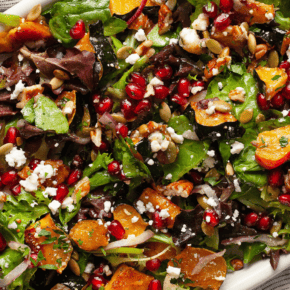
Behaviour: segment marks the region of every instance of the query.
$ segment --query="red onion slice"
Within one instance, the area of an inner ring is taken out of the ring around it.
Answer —
[[[147,230],[140,235],[136,237],[124,239],[110,243],[103,249],[105,250],[114,249],[116,248],[132,246],[144,243],[145,242],[149,239],[154,236],[154,234],[151,230]]]
[[[209,263],[218,257],[222,257],[226,251],[225,248],[223,251],[216,253],[211,254],[207,256],[200,258],[199,262],[197,264],[192,271],[191,275],[194,275],[199,274],[202,269]]]
[[[147,0],[142,0],[139,7],[134,15],[127,21],[127,25],[130,26],[130,24],[136,20],[142,12],[145,6],[146,6]]]
[[[99,120],[100,123],[104,125],[109,127],[114,130],[117,124],[116,122],[111,115],[107,112],[105,112],[101,117]]]
[[[254,243],[255,242],[260,242],[264,243],[268,246],[273,247],[278,246],[282,246],[286,244],[287,242],[287,240],[285,239],[281,239],[272,237],[266,234],[261,234],[263,235],[247,236],[243,236],[235,238],[231,238],[226,240],[224,240],[220,243],[223,245],[227,245],[234,244],[241,245],[242,242]]]

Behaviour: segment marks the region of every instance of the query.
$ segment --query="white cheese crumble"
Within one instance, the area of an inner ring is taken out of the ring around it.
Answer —
[[[233,183],[234,182],[235,191],[237,192],[241,192],[241,190],[238,179],[234,179]]]
[[[208,102],[208,108],[204,111],[209,115],[211,115],[215,113],[215,106],[213,102],[211,101]]]
[[[231,148],[230,153],[233,154],[239,154],[244,148],[244,144],[240,142],[236,141],[231,145]]]
[[[74,208],[73,202],[74,204],[74,202],[72,197],[67,197],[63,200],[61,208],[62,207],[63,209],[67,208],[68,210],[68,212],[72,212]]]
[[[16,229],[17,227],[17,225],[15,221],[10,224],[8,226],[9,229]]]
[[[207,204],[213,207],[216,207],[218,205],[214,198],[212,197],[210,197],[206,200],[205,198],[204,201],[205,199]]]
[[[61,204],[59,201],[55,200],[52,201],[52,202],[48,204],[48,206],[54,216],[56,213],[57,213],[59,208],[60,208]]]
[[[274,15],[271,13],[265,13],[265,17],[270,21],[274,19]]]
[[[213,76],[218,75],[219,72],[217,68],[213,68],[212,71]]]
[[[275,239],[276,238],[279,236],[277,232],[273,232],[272,235]]]
[[[22,92],[25,87],[24,83],[23,83],[21,79],[15,86],[15,88],[12,94],[11,95],[10,99],[12,100],[17,99],[18,95]]]
[[[283,117],[289,116],[288,115],[289,111],[288,110],[284,110],[282,111]]]
[[[165,179],[167,180],[171,180],[172,178],[172,173],[171,175],[170,173],[166,175]]]
[[[209,24],[209,18],[205,13],[201,13],[198,17],[192,24],[192,28],[196,30],[202,31],[206,31]]]
[[[137,209],[140,214],[143,214],[146,210],[146,208],[143,202],[144,201],[138,200],[136,204]]]
[[[218,86],[221,91],[223,89],[223,85],[222,82],[218,82]]]
[[[139,219],[139,217],[135,216],[131,219],[132,224],[133,223],[136,223]]]
[[[173,277],[178,278],[180,276],[181,270],[181,269],[176,267],[168,266],[166,270],[169,275]]]
[[[136,53],[129,55],[125,60],[125,62],[130,64],[133,65],[137,62],[136,61],[140,59],[140,56]]]
[[[111,206],[111,202],[109,201],[105,201],[104,204],[104,211],[108,213],[110,210]]]
[[[181,135],[186,139],[199,141],[199,139],[195,132],[190,130],[186,130],[188,131],[186,131]]]
[[[9,153],[5,155],[5,159],[9,166],[14,167],[19,167],[25,164],[26,162],[25,152],[21,149],[16,149],[18,148],[14,147],[13,148]]]
[[[170,127],[169,128],[168,126],[167,131],[170,135],[173,141],[176,143],[182,144],[184,140],[184,137],[181,135],[176,134],[174,129]]]
[[[159,214],[159,216],[163,219],[165,219],[171,216],[170,215],[168,212],[168,209],[162,209]]]
[[[171,45],[172,44],[177,44],[178,43],[178,39],[173,38],[169,40],[169,44]]]
[[[191,92],[193,95],[194,95],[203,90],[205,88],[202,86],[195,86],[197,87],[192,87]]]
[[[38,187],[39,183],[38,180],[38,176],[35,174],[33,173],[24,180],[22,180],[19,182],[20,184],[26,191],[31,192],[36,191]]]
[[[142,42],[146,40],[147,40],[146,34],[145,33],[143,29],[139,29],[136,33],[134,37],[139,41]]]
[[[85,268],[84,272],[87,273],[89,273],[90,274],[93,270],[95,267],[93,263],[88,263]]]
[[[57,194],[57,188],[49,187],[48,187],[42,192],[44,196],[45,197],[47,198],[49,196],[56,196]]]
[[[215,156],[215,151],[213,150],[209,150],[207,153],[208,156],[213,157]]]
[[[148,165],[154,165],[154,163],[153,159],[149,159],[147,162]]]

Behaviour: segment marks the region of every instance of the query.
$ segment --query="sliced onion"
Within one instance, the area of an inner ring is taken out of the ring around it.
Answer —
[[[189,103],[191,103],[193,100],[193,102],[197,102],[201,100],[205,99],[205,98],[207,94],[207,90],[203,90],[203,91],[196,93],[198,94],[193,95],[188,98]]]
[[[8,244],[9,247],[13,250],[17,250],[20,248],[24,249],[27,248],[29,249],[29,253],[27,258],[15,268],[10,272],[2,279],[0,279],[0,287],[5,287],[9,285],[19,277],[28,267],[31,264],[30,259],[30,248],[26,245],[17,242],[11,241]]]
[[[127,25],[130,26],[130,24],[136,20],[142,12],[145,6],[146,6],[147,0],[142,0],[139,7],[134,15],[127,21]]]
[[[144,243],[145,242],[149,239],[154,236],[154,234],[151,230],[147,230],[137,237],[124,239],[110,243],[103,249],[106,250],[113,249],[115,248],[132,246]]]
[[[248,236],[244,236],[233,238],[228,239],[221,242],[222,245],[226,245],[235,244],[239,245],[243,242],[253,243],[256,242],[260,242],[264,243],[268,246],[273,247],[286,245],[287,241],[286,239],[281,239],[272,237],[266,234],[261,234],[263,235]]]
[[[116,122],[111,115],[107,112],[105,112],[101,117],[99,120],[100,123],[104,125],[109,127],[114,130],[117,124]]]
[[[211,254],[207,256],[200,258],[199,262],[197,264],[194,268],[191,273],[191,275],[194,275],[199,274],[202,269],[209,263],[218,257],[222,257],[226,251],[225,248],[223,251],[216,253]]]

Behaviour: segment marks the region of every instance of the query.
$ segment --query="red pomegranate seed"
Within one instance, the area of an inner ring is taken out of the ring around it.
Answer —
[[[284,87],[282,91],[282,95],[288,100],[290,100],[290,83],[288,82],[285,87]]]
[[[29,164],[29,168],[32,170],[33,170],[40,164],[41,160],[39,159],[32,159]]]
[[[164,66],[160,68],[156,71],[155,76],[161,79],[162,80],[168,80],[172,77],[173,71],[171,67],[167,65]]]
[[[129,120],[133,118],[134,116],[135,118],[134,107],[134,106],[131,100],[126,99],[121,102],[121,110],[124,115],[125,118]]]
[[[70,186],[74,184],[78,181],[79,181],[82,175],[82,171],[79,169],[75,169],[71,171],[69,177],[68,177],[66,182],[68,186]]]
[[[278,199],[281,204],[285,205],[290,207],[290,194],[283,194],[279,196]]]
[[[271,104],[274,108],[278,109],[282,109],[280,108],[283,107],[285,103],[285,100],[282,94],[281,93],[277,93],[274,97],[273,96],[271,100]]]
[[[109,164],[108,165],[108,173],[112,175],[116,175],[120,173],[121,169],[120,164],[118,161],[115,160],[113,161]]]
[[[257,228],[264,231],[268,230],[270,228],[272,221],[272,219],[268,216],[263,216],[258,220],[257,224]]]
[[[139,73],[135,72],[131,74],[130,78],[130,82],[134,83],[138,85],[143,88],[145,88],[147,83],[146,82],[145,78]]]
[[[178,83],[177,87],[178,93],[179,96],[185,98],[189,97],[190,93],[190,81],[186,78],[181,78]]]
[[[187,103],[187,99],[176,94],[173,96],[172,95],[171,101],[176,103],[182,106],[186,105]]]
[[[146,262],[146,267],[149,271],[153,272],[158,270],[161,264],[161,261],[157,258],[150,260]]]
[[[201,174],[198,171],[192,170],[189,173],[190,175],[193,180],[194,185],[201,185],[203,182],[203,178]]]
[[[116,126],[116,133],[117,135],[121,135],[124,138],[128,136],[128,127],[125,125],[121,123],[118,123]]]
[[[93,104],[96,110],[96,107],[100,101],[101,99],[101,95],[98,93],[96,93],[92,95],[92,98]]]
[[[10,188],[11,191],[14,196],[18,196],[20,194],[21,190],[21,185],[19,184],[15,184],[17,185],[14,185],[11,187]]]
[[[252,213],[248,213],[244,218],[244,222],[246,226],[250,227],[254,227],[256,224],[259,218],[258,214],[254,212],[250,212]]]
[[[151,108],[151,104],[150,100],[143,100],[139,102],[135,108],[134,111],[135,114],[139,114],[149,111]]]
[[[101,153],[107,151],[108,151],[109,147],[109,143],[105,140],[102,140],[101,143],[102,144],[98,147],[94,145],[93,144],[93,149],[96,153],[101,152]]]
[[[79,39],[83,38],[86,32],[85,29],[85,24],[83,20],[78,20],[75,24],[70,30],[70,36],[74,39]]]
[[[113,101],[108,97],[103,98],[105,99],[100,100],[100,102],[95,107],[96,112],[101,115],[102,115],[106,112],[110,112],[113,106]]]
[[[284,68],[286,71],[290,69],[290,63],[287,61],[282,61],[280,65],[279,64],[279,68]]]
[[[124,170],[122,170],[119,175],[120,176],[118,176],[121,181],[123,181],[127,179],[127,178],[124,172],[122,171]]]
[[[155,98],[162,100],[166,98],[169,94],[169,88],[165,87],[167,86],[161,85],[159,85],[154,87],[155,94]]]
[[[216,212],[215,211],[210,209],[206,209],[204,213],[204,214],[203,218],[205,222],[209,225],[213,227],[217,226],[219,223],[219,218]]]
[[[1,232],[0,234],[0,252],[3,252],[7,246],[7,243],[3,235],[2,234]]]
[[[102,274],[103,274],[104,267],[103,263],[102,265],[101,263],[99,267],[95,269],[93,273],[97,275]]]
[[[257,103],[260,109],[262,110],[266,110],[270,109],[270,103],[263,94],[259,93],[257,95]]]
[[[277,187],[282,186],[284,182],[283,176],[283,172],[280,168],[276,168],[268,172],[268,183],[272,186]]]
[[[128,96],[133,99],[138,100],[142,100],[144,97],[145,93],[145,89],[136,84],[132,83],[129,83],[126,87],[125,89]]]
[[[162,229],[166,227],[167,225],[167,219],[162,219],[160,215],[158,210],[152,214],[152,218],[153,222],[152,226],[157,229]]]
[[[97,290],[101,288],[101,287],[106,285],[108,281],[101,275],[96,275],[96,277],[95,275],[91,281],[91,283],[93,290]]]
[[[156,279],[153,280],[149,283],[148,290],[162,290],[162,286],[160,281]]]
[[[18,178],[16,177],[18,177],[17,172],[13,170],[10,170],[6,172],[1,176],[1,182],[5,185],[12,185],[16,182]]]
[[[72,161],[71,166],[72,169],[82,169],[84,164],[84,162],[82,158],[81,159],[80,155],[75,155]]]
[[[220,0],[220,9],[225,13],[227,13],[231,11],[233,7],[233,0]]]
[[[65,198],[68,195],[69,191],[68,187],[64,184],[59,184],[61,185],[58,185],[57,189],[57,193],[54,199],[60,202],[62,202]]]
[[[231,22],[229,14],[223,13],[219,15],[214,21],[214,25],[218,31],[219,30],[222,31],[226,29],[231,23]]]
[[[108,230],[110,233],[112,235],[117,239],[119,240],[123,238],[125,234],[125,230],[121,224],[118,220],[113,220],[109,226],[108,225]]]
[[[10,127],[7,131],[6,136],[4,138],[3,142],[4,144],[9,143],[16,144],[16,138],[20,136],[19,130],[15,127]]]
[[[191,84],[192,87],[201,87],[205,88],[205,82],[203,81],[192,81]]]
[[[207,14],[210,18],[216,18],[216,17],[218,13],[218,7],[216,3],[212,1],[203,6],[203,13]]]

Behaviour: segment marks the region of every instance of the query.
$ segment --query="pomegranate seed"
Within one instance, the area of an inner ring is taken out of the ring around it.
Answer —
[[[120,173],[121,169],[120,164],[118,161],[115,160],[113,161],[109,164],[108,165],[108,173],[112,175],[116,175]]]
[[[203,81],[192,81],[191,84],[192,87],[203,87],[204,89],[205,85],[205,82]]]
[[[270,103],[263,94],[259,93],[257,95],[257,103],[260,109],[262,110],[266,110],[270,109]]]
[[[116,133],[117,135],[121,135],[124,138],[128,136],[128,127],[125,125],[121,123],[118,123],[116,126]]]
[[[74,39],[79,39],[83,38],[86,32],[85,29],[85,24],[83,20],[78,20],[75,24],[70,30],[70,36]]]
[[[220,9],[225,13],[227,13],[231,11],[233,7],[233,0],[220,0]]]
[[[140,114],[148,111],[151,109],[151,102],[148,100],[143,100],[139,102],[134,110],[135,115],[136,114]]]
[[[66,182],[68,186],[70,186],[74,184],[78,181],[79,181],[82,175],[82,171],[79,169],[75,169],[71,171],[69,177],[68,177]]]
[[[198,171],[193,170],[192,169],[189,173],[192,179],[193,179],[194,185],[201,185],[203,182],[203,178]]]
[[[134,83],[138,85],[143,88],[145,88],[147,83],[146,82],[145,78],[143,76],[142,77],[140,73],[135,72],[131,74],[130,78],[130,82]]]
[[[218,7],[216,3],[212,1],[203,6],[203,13],[207,14],[210,18],[214,18],[213,19],[217,17],[218,11]]]
[[[91,282],[91,283],[93,290],[96,290],[101,288],[101,287],[106,285],[108,281],[101,275],[96,275],[98,276],[94,276]]]
[[[128,96],[133,99],[138,100],[142,100],[144,97],[145,93],[145,89],[134,83],[129,83],[126,87],[125,89]]]
[[[274,108],[279,109],[284,106],[285,102],[285,100],[282,94],[281,93],[277,93],[271,100],[271,104]]]
[[[169,94],[169,90],[166,86],[162,85],[159,85],[154,87],[155,94],[155,98],[162,100],[166,98]]]
[[[153,213],[152,216],[153,223],[152,226],[157,229],[162,229],[166,227],[167,225],[167,219],[162,219],[159,213],[159,211],[157,211]]]
[[[209,225],[213,227],[217,226],[219,223],[219,218],[216,212],[215,211],[210,209],[206,209],[204,213],[204,214],[203,218],[205,222]]]
[[[127,99],[126,99],[122,101],[121,106],[121,110],[124,115],[125,118],[128,119],[133,119],[131,118],[135,117],[134,109],[134,105],[133,105],[132,101],[131,101]]]
[[[149,283],[148,290],[162,290],[162,286],[160,281],[156,279],[153,280]]]
[[[21,185],[19,184],[15,184],[17,185],[14,185],[11,187],[10,188],[11,191],[14,196],[18,196],[20,194],[21,190]]]
[[[146,262],[146,267],[149,271],[153,272],[158,270],[161,264],[161,261],[157,258],[150,260]]]
[[[54,199],[60,202],[62,202],[65,198],[68,195],[69,191],[68,187],[64,184],[59,184],[61,185],[58,185],[57,189],[57,193]]]
[[[155,76],[161,79],[162,80],[168,80],[172,77],[173,71],[171,67],[167,65],[164,66],[160,68],[156,71]]]
[[[120,176],[118,176],[121,181],[123,181],[127,179],[127,178],[124,172],[122,171],[124,170],[122,170],[119,175]]]
[[[189,97],[190,93],[190,81],[186,78],[181,78],[178,83],[177,87],[178,93],[178,95],[184,98],[185,98]]]
[[[93,273],[97,275],[102,274],[103,274],[104,265],[102,264],[101,263],[99,267],[95,269]]]
[[[97,93],[93,94],[92,98],[93,104],[95,108],[96,112],[97,110],[98,105],[101,100],[101,95]]]
[[[39,159],[32,159],[29,164],[29,168],[32,170],[33,170],[40,164],[41,160]]]
[[[5,185],[11,185],[11,186],[17,181],[18,177],[17,172],[13,170],[10,170],[8,171],[1,176],[1,182]]]
[[[248,213],[244,218],[244,222],[246,226],[250,227],[254,227],[256,224],[259,218],[258,214],[254,212],[250,212],[252,213]]]
[[[75,155],[73,159],[71,164],[71,168],[76,169],[82,169],[83,167],[84,162],[82,158],[81,159],[80,155]]]
[[[1,232],[0,234],[0,252],[3,252],[7,246],[7,243],[3,235],[2,234]]]
[[[282,186],[284,182],[283,176],[283,172],[280,168],[276,168],[268,172],[268,183],[272,186],[277,187]]]
[[[279,68],[284,68],[286,71],[290,69],[290,63],[287,61],[282,61],[280,65],[279,64]]]
[[[278,199],[281,204],[285,205],[290,207],[290,194],[283,194],[279,196]]]
[[[113,101],[108,97],[106,97],[100,101],[95,107],[95,109],[98,114],[102,115],[106,112],[110,112],[113,106]]]
[[[290,83],[288,82],[285,87],[284,87],[282,91],[282,95],[288,100],[290,100]]]
[[[229,14],[228,14],[223,13],[219,15],[214,21],[214,25],[218,31],[219,30],[222,31],[226,29],[231,23],[230,17]]]
[[[16,144],[16,138],[20,136],[19,130],[15,127],[10,127],[7,131],[6,136],[4,138],[3,142],[4,144],[9,143]]]
[[[268,216],[263,216],[258,220],[257,224],[257,228],[264,231],[268,230],[270,228],[272,221],[272,219]]]
[[[171,101],[176,103],[182,106],[186,105],[187,103],[187,99],[176,94],[173,96],[172,95]]]
[[[96,145],[93,145],[93,149],[96,153],[101,152],[101,153],[107,151],[108,151],[109,147],[109,143],[105,140],[103,140],[102,139],[101,144],[98,148]]]
[[[117,239],[119,240],[123,238],[125,234],[125,230],[121,224],[118,220],[113,220],[109,226],[108,225],[108,230],[110,233],[112,235]]]

